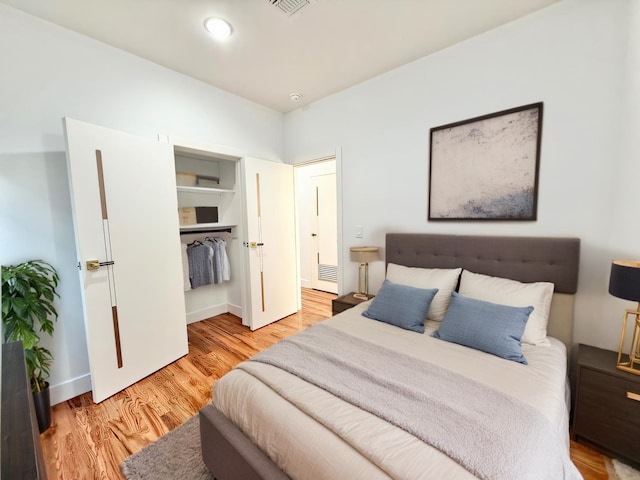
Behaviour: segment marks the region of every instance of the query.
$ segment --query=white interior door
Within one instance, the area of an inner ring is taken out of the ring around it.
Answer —
[[[246,236],[245,247],[247,263],[246,276],[249,310],[248,321],[250,328],[254,330],[285,317],[297,311],[299,293],[297,287],[297,257],[295,237],[293,166],[286,164],[250,158],[242,159],[246,214]]]
[[[337,212],[336,189],[336,173],[320,175],[312,177],[312,187],[315,191],[315,209],[316,229],[313,233],[316,247],[316,258],[313,264],[311,283],[312,288],[337,294]]]
[[[99,402],[186,354],[188,350],[182,278],[176,191],[171,146],[70,119],[64,119],[68,163],[78,258],[81,278],[83,304],[94,402]],[[91,271],[86,263],[93,259],[104,265]]]

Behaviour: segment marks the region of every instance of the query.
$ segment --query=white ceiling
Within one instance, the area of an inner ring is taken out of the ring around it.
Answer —
[[[288,17],[268,0],[0,0],[4,3],[243,97],[283,112],[302,106],[382,73],[550,5],[560,0],[314,0],[298,14]],[[203,28],[203,21],[210,16],[222,16],[233,25],[234,35],[224,43],[215,43]],[[300,92],[304,99],[294,103],[288,98],[291,92]]]

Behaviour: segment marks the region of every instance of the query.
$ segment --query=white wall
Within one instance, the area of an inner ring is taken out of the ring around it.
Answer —
[[[353,290],[357,282],[354,268],[349,268],[348,246],[355,244],[354,225],[364,225],[364,244],[383,246],[386,232],[420,232],[499,235],[576,236],[583,240],[574,340],[616,350],[624,302],[612,299],[607,292],[610,260],[622,251],[632,258],[639,258],[637,200],[629,178],[638,178],[637,140],[624,141],[630,132],[638,130],[638,50],[631,62],[627,42],[631,30],[638,45],[638,8],[627,0],[565,0],[534,14],[397,69],[285,115],[285,148],[288,161],[295,163],[312,152],[339,145],[342,150],[343,216],[343,256],[345,279],[343,291]],[[537,222],[427,222],[429,128],[538,101],[544,101],[544,111]],[[383,282],[384,262],[371,264],[371,285],[374,290]],[[626,108],[632,96],[636,110]],[[629,62],[634,68],[635,77],[630,78]],[[624,122],[634,122],[626,131]],[[633,30],[629,19],[636,16]]]
[[[637,260],[640,256],[640,199],[635,185],[640,177],[640,164],[638,152],[640,152],[640,73],[640,2],[631,0],[627,14],[628,30],[626,60],[626,68],[623,87],[619,93],[626,107],[620,119],[619,126],[622,135],[620,157],[603,160],[615,166],[617,173],[614,178],[614,195],[610,206],[611,226],[608,239],[611,259]],[[609,296],[603,300],[602,328],[619,327],[622,322],[624,309],[635,307],[629,302]],[[626,336],[630,339],[630,325]]]
[[[40,257],[53,264],[61,273],[60,298],[56,303],[60,317],[53,340],[47,340],[55,358],[51,378],[53,404],[90,389],[88,362],[80,296],[61,119],[66,116],[152,138],[159,133],[200,142],[229,145],[256,157],[276,160],[283,157],[283,131],[281,114],[136,57],[0,4],[0,58],[3,64],[0,79],[0,244],[0,264],[12,264]]]

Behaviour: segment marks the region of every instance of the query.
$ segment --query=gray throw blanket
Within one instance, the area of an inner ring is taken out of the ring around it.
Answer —
[[[316,325],[295,336],[284,340],[255,356],[250,360],[272,365],[289,372],[403,429],[449,456],[477,477],[488,480],[563,480],[582,478],[570,459],[565,445],[547,418],[533,408],[510,396],[460,375],[412,357],[367,342],[325,325]],[[270,385],[286,398],[286,392],[278,390],[278,385]]]

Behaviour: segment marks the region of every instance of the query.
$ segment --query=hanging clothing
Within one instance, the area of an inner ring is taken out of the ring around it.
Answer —
[[[230,273],[231,271],[229,259],[226,250],[226,242],[223,238],[218,238],[220,246],[222,261],[223,265],[222,266],[222,281],[230,281]]]
[[[213,238],[209,238],[205,239],[204,243],[212,248],[213,252],[212,261],[212,266],[214,277],[214,283],[217,284],[230,280],[230,265],[226,250],[226,243],[222,238],[217,237]]]
[[[213,250],[211,246],[198,242],[187,247],[187,249],[189,264],[189,271],[191,288],[197,288],[197,287],[214,283],[214,274],[212,264]]]
[[[213,279],[213,283],[218,284],[222,283],[222,260],[218,243],[216,242],[217,238],[206,238],[204,243],[211,248],[213,253],[212,258]]]

